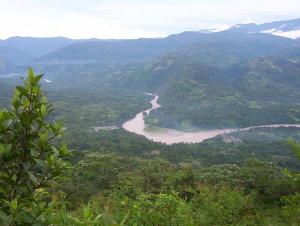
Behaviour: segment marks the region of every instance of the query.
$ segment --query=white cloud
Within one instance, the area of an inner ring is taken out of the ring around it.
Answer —
[[[1,31],[0,38],[4,38],[15,35],[24,36],[64,36],[76,38],[88,38],[92,37],[103,38],[124,38],[153,37],[164,36],[171,33],[181,32],[187,30],[198,30],[208,28],[214,28],[224,27],[246,21],[264,22],[276,20],[293,18],[298,16],[300,11],[300,2],[293,0],[288,0],[262,1],[255,0],[249,1],[228,0],[224,1],[218,0],[203,1],[197,0],[153,0],[149,1],[133,0],[32,0],[0,0],[0,23]]]
[[[262,33],[266,33],[275,35],[289,38],[294,39],[300,38],[300,30],[283,31],[274,29],[269,29],[271,30],[267,30],[260,32]]]

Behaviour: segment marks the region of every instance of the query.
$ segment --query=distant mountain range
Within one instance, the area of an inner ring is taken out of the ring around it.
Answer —
[[[239,24],[234,26],[228,30],[227,31],[233,32],[254,33],[265,33],[294,39],[299,38],[300,38],[300,18],[298,19],[284,21],[280,21],[268,23],[266,23],[259,25],[253,23],[247,24]]]
[[[62,37],[50,38],[13,37],[4,40],[0,40],[0,62],[4,62],[9,65],[23,65],[32,64],[35,62],[53,63],[60,61],[78,63],[85,61],[93,62],[102,61],[124,62],[124,59],[134,62],[149,59],[156,56],[181,49],[191,45],[212,40],[221,37],[233,37],[236,33],[243,34],[259,33],[276,35],[295,39],[300,37],[300,18],[294,20],[282,21],[258,25],[256,24],[244,24],[236,25],[227,30],[219,32],[213,32],[209,30],[198,32],[186,32],[175,35],[171,35],[167,38],[153,39],[119,40],[102,40],[96,39],[82,40],[75,40]]]
[[[20,37],[12,37],[5,40],[0,40],[0,72],[6,73],[7,72],[14,71],[23,70],[23,67],[19,66],[26,66],[31,64],[34,60],[58,49],[68,45],[77,41],[78,40],[74,40],[61,37],[53,38],[42,38]]]
[[[42,56],[73,43],[78,41],[79,40],[74,40],[62,37],[48,38],[42,38],[22,37],[12,37],[5,40],[0,40],[0,46],[21,50],[30,54],[34,57],[37,58]]]
[[[51,86],[75,89],[103,89],[148,92],[157,92],[160,96],[160,101],[163,107],[156,111],[147,118],[148,122],[157,125],[162,125],[169,128],[190,129],[194,127],[210,128],[231,127],[244,127],[265,124],[292,123],[300,123],[300,39],[296,39],[296,35],[299,30],[300,19],[256,25],[252,24],[237,25],[227,30],[218,32],[205,31],[197,32],[184,32],[180,34],[171,35],[165,38],[125,40],[75,40],[64,38],[28,38],[16,37],[5,40],[0,40],[0,74],[23,73],[29,65],[46,74],[52,82]]]

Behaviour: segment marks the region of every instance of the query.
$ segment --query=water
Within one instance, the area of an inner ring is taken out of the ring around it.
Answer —
[[[149,93],[146,94],[154,97],[150,103],[153,104],[151,108],[137,114],[133,119],[129,120],[123,124],[123,128],[128,131],[136,134],[145,136],[146,138],[155,142],[161,142],[166,144],[185,143],[199,143],[205,140],[216,137],[216,136],[230,133],[234,132],[245,131],[252,129],[259,128],[268,128],[289,127],[293,127],[300,128],[300,124],[286,124],[266,125],[256,126],[244,128],[236,129],[229,128],[225,129],[205,130],[201,130],[194,132],[187,132],[164,128],[158,127],[148,127],[144,120],[144,115],[148,115],[152,111],[161,107],[158,103],[159,96]]]

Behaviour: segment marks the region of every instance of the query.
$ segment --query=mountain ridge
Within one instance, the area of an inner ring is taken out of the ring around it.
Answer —
[[[297,19],[278,21],[260,24],[251,23],[247,24],[240,24],[233,26],[229,29],[227,31],[233,32],[254,33],[268,33],[274,35],[291,38],[294,39],[300,38],[300,18],[297,18]]]

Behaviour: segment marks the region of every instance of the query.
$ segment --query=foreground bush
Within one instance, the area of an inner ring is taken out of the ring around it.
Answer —
[[[39,83],[43,75],[36,76],[31,68],[28,72],[28,77],[24,82],[23,86],[17,86],[13,99],[11,111],[1,109],[0,114],[0,219],[1,225],[31,225],[43,222],[43,214],[50,204],[49,197],[46,188],[52,185],[55,180],[59,178],[67,167],[62,158],[69,153],[65,145],[59,145],[56,140],[61,136],[63,129],[59,123],[48,123],[47,119],[52,110],[41,90]]]

